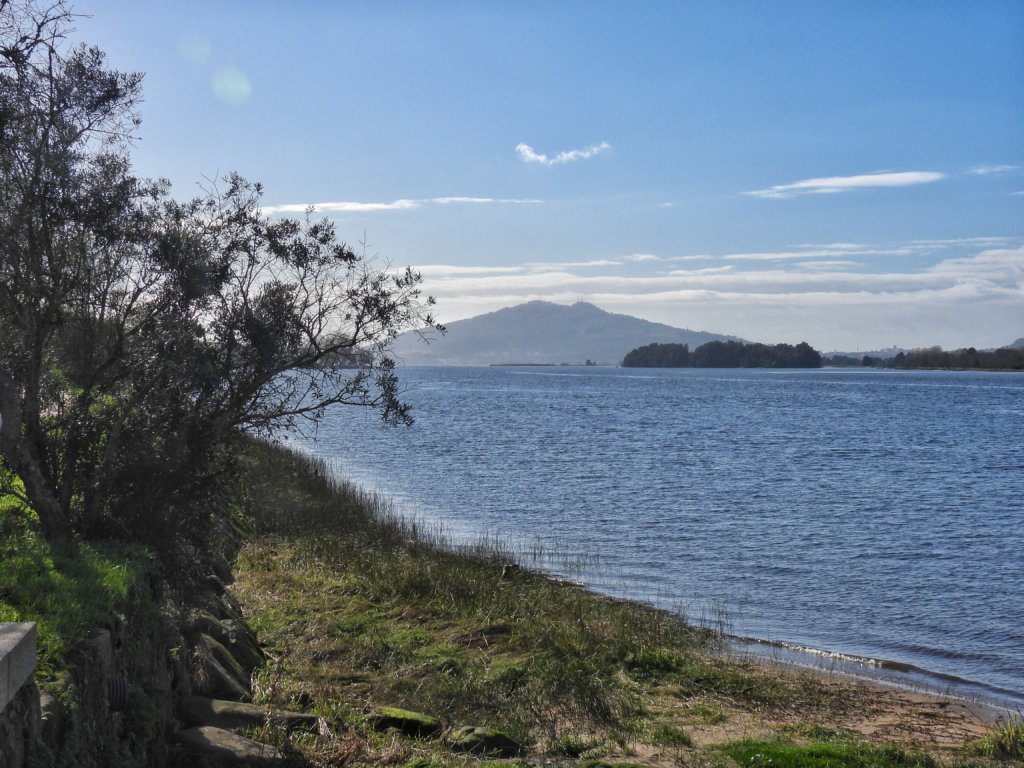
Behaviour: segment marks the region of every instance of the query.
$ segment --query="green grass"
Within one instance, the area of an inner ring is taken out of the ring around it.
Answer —
[[[144,549],[130,545],[107,542],[74,542],[60,551],[54,552],[40,534],[34,513],[14,497],[0,498],[0,622],[34,621],[38,623],[38,678],[44,679],[65,668],[68,655],[90,630],[107,623],[128,594],[146,557]]]
[[[655,747],[660,760],[681,760],[681,749],[698,764],[799,765],[814,768],[931,768],[930,758],[852,741],[837,724],[869,707],[872,694],[801,673],[768,669],[751,661],[717,656],[718,635],[687,624],[675,615],[607,597],[511,563],[536,564],[532,552],[518,552],[491,540],[456,550],[430,530],[399,520],[384,499],[334,479],[321,462],[277,446],[253,442],[242,459],[246,469],[240,506],[253,530],[238,559],[235,593],[277,663],[264,673],[257,700],[283,707],[307,706],[330,721],[353,724],[342,739],[303,736],[298,748],[313,764],[400,764],[416,758],[448,764],[453,759],[440,742],[403,743],[359,726],[367,712],[378,707],[399,707],[438,717],[446,728],[469,725],[499,728],[526,745],[530,754],[562,760],[604,758],[616,764],[637,754],[635,746]],[[694,746],[708,738],[709,727],[720,740],[722,724],[743,737],[810,723],[829,723],[803,735],[820,743],[805,747],[779,742],[737,742],[720,749]]]
[[[921,753],[910,753],[896,747],[877,747],[864,744],[836,743],[818,743],[800,745],[783,742],[756,740],[745,740],[722,745],[721,750],[731,757],[738,765],[747,768],[938,768],[934,758]]]
[[[1000,760],[1024,760],[1024,715],[1018,714],[1013,714],[995,726],[991,733],[979,740],[974,746],[975,751],[980,754]]]
[[[662,723],[653,727],[648,734],[648,739],[652,745],[677,748],[693,746],[693,739],[688,733],[677,727],[670,724]]]
[[[711,643],[711,633],[689,627],[673,616],[600,596],[522,568],[502,578],[503,566],[520,558],[490,542],[475,549],[454,551],[437,537],[397,520],[382,499],[334,481],[317,461],[265,445],[254,445],[245,506],[254,523],[256,538],[243,552],[240,562],[240,595],[253,605],[253,624],[266,640],[303,649],[292,654],[288,679],[305,681],[325,695],[343,680],[347,690],[380,705],[403,706],[447,718],[454,724],[483,724],[506,729],[524,739],[554,740],[568,732],[634,733],[643,710],[636,682],[624,669],[646,678],[658,665],[690,669],[695,663],[686,657]]]

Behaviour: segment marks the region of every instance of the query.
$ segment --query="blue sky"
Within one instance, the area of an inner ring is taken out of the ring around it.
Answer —
[[[190,196],[202,179],[233,170],[265,183],[267,212],[277,216],[316,203],[349,243],[366,237],[374,253],[393,265],[420,265],[443,320],[454,320],[530,299],[589,300],[611,311],[763,341],[808,341],[824,349],[865,349],[891,345],[998,346],[1024,335],[1024,165],[1024,2],[532,3],[79,2],[78,38],[99,44],[116,67],[146,72],[141,139],[134,152],[138,173],[171,178],[178,196]]]

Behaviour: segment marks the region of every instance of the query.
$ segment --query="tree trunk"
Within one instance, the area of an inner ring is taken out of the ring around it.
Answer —
[[[23,435],[22,420],[15,417],[20,414],[20,404],[12,394],[11,389],[0,386],[0,452],[7,463],[21,479],[31,506],[38,516],[44,536],[51,543],[69,541],[72,531],[68,515],[56,496],[55,490],[40,460],[35,456],[30,443],[31,438]]]
[[[25,487],[26,492],[32,507],[39,517],[44,537],[51,543],[67,541],[71,535],[71,527],[67,514],[57,499],[52,487],[36,462],[30,461],[24,463],[16,462],[15,468]]]

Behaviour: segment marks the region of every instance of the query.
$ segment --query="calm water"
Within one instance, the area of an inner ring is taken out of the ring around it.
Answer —
[[[312,447],[352,480],[389,492],[406,511],[442,520],[455,538],[486,534],[600,555],[602,571],[584,576],[603,589],[685,609],[697,618],[724,607],[735,633],[905,663],[1021,694],[1024,686],[1024,374],[939,372],[683,370],[449,367],[405,369],[402,376],[418,422],[411,430],[381,431],[371,414],[343,408],[325,420]]]

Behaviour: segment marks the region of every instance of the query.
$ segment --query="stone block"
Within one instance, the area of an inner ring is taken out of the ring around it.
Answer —
[[[0,711],[2,711],[15,696],[24,684],[31,681],[36,668],[36,623],[26,622],[24,623],[0,623]]]

